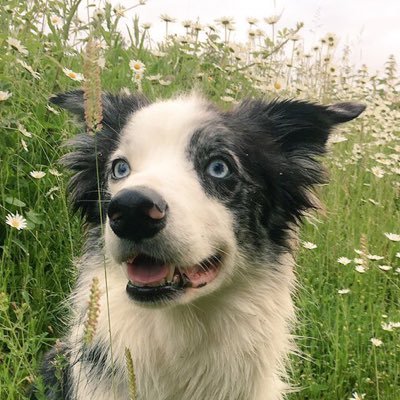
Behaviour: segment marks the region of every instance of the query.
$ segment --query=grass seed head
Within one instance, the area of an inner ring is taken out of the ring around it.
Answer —
[[[100,312],[100,307],[99,302],[100,296],[99,283],[99,279],[96,277],[94,277],[91,284],[89,301],[86,321],[84,325],[85,329],[84,330],[84,342],[87,344],[91,343],[94,337],[96,330],[98,319]]]
[[[95,43],[91,37],[87,43],[84,62],[84,74],[85,78],[83,86],[84,94],[84,98],[85,120],[88,134],[94,134],[103,128],[101,124],[102,118],[101,84],[99,60],[99,48]]]
[[[125,350],[126,366],[128,374],[129,396],[129,400],[136,400],[137,396],[136,381],[136,375],[135,377],[133,362],[131,353],[129,348],[126,347]]]

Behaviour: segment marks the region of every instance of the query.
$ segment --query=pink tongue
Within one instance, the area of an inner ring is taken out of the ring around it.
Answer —
[[[190,269],[185,270],[185,273],[190,280],[192,284],[195,288],[201,285],[202,285],[206,284],[210,282],[215,278],[217,274],[217,270],[214,268],[210,268],[206,270],[205,270],[198,265],[194,265],[196,266],[190,268]]]
[[[128,276],[130,281],[135,282],[142,284],[150,284],[157,283],[161,281],[167,277],[169,272],[169,266],[166,264],[161,264],[154,260],[152,264],[149,260],[143,260],[138,257],[131,263],[128,263]]]

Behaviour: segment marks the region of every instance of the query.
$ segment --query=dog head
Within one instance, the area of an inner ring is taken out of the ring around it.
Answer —
[[[127,277],[126,291],[134,301],[144,304],[183,304],[221,290],[237,278],[246,281],[247,276],[257,273],[257,266],[270,265],[274,257],[290,250],[290,232],[298,223],[306,210],[315,207],[310,189],[324,179],[322,167],[315,157],[324,153],[329,133],[334,126],[357,117],[366,107],[356,103],[343,103],[327,106],[292,100],[266,102],[258,100],[244,101],[232,110],[223,112],[199,96],[191,95],[150,104],[145,98],[126,94],[103,94],[103,129],[95,135],[80,135],[72,141],[76,151],[64,156],[64,162],[74,173],[69,184],[73,207],[80,211],[90,226],[104,225],[105,248],[115,264],[122,265]],[[75,91],[53,97],[52,102],[76,114],[84,121],[83,92]]]

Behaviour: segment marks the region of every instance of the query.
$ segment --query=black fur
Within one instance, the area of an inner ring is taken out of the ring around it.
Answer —
[[[75,151],[68,154],[60,161],[74,173],[69,183],[68,189],[72,206],[74,211],[79,211],[89,224],[99,224],[105,217],[104,209],[100,209],[99,205],[108,199],[105,186],[107,171],[107,162],[111,153],[117,148],[120,133],[131,113],[145,106],[148,102],[144,97],[124,94],[114,95],[105,92],[102,96],[103,115],[101,131],[94,135],[82,134],[77,136],[68,143]],[[52,103],[64,108],[78,116],[80,121],[84,123],[84,106],[83,91],[74,91],[55,96],[50,99]]]

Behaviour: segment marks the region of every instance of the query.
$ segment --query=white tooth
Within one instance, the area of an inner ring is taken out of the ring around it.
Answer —
[[[168,274],[166,279],[167,281],[168,282],[172,282],[174,276],[175,268],[173,265],[170,265]]]

